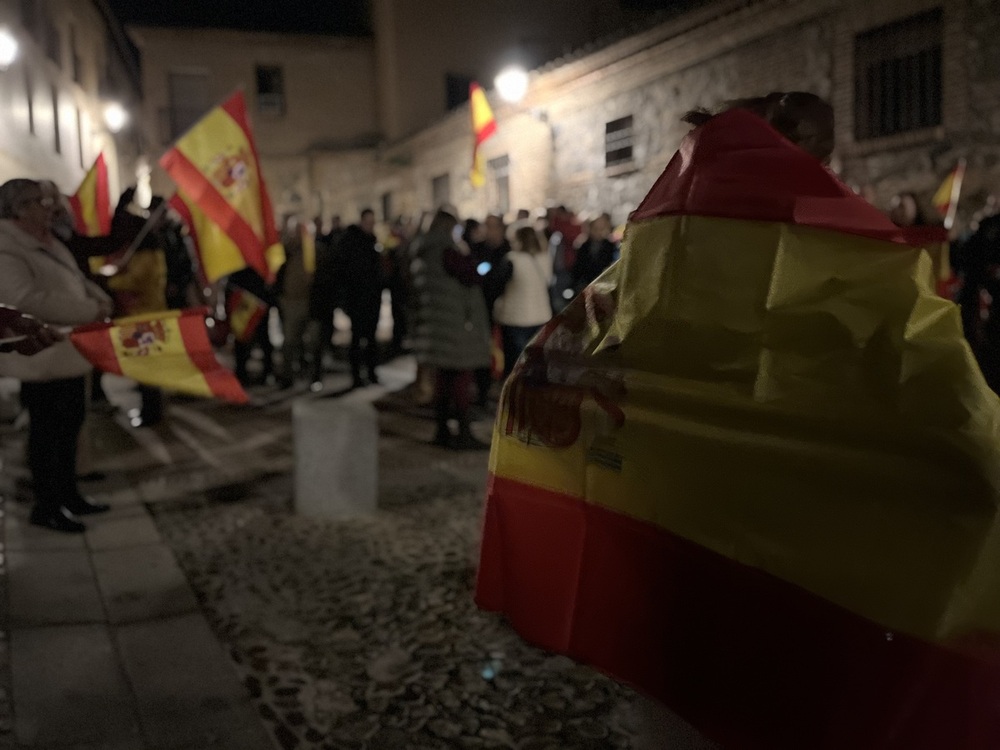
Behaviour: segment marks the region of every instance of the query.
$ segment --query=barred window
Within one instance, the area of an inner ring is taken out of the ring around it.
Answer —
[[[502,216],[510,210],[510,186],[509,182],[510,168],[510,160],[508,154],[487,161],[490,212]]]
[[[937,9],[862,33],[855,38],[855,139],[862,140],[886,136],[940,125],[942,121],[942,10]]]
[[[607,168],[631,163],[633,159],[633,116],[629,115],[607,123],[605,130],[605,162]]]

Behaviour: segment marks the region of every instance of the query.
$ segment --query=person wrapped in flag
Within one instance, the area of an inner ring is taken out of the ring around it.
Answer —
[[[476,598],[482,608],[503,613],[526,640],[596,667],[666,704],[709,738],[728,748],[966,750],[1000,747],[1000,410],[963,338],[958,308],[935,293],[932,253],[944,239],[941,227],[897,227],[824,167],[833,147],[833,110],[811,93],[777,93],[719,113],[695,112],[687,120],[696,126],[628,222],[620,261],[602,274],[530,343],[505,387],[494,431]]]

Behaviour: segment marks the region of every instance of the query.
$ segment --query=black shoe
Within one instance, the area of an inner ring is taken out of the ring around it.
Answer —
[[[82,533],[87,529],[83,524],[71,518],[63,508],[59,508],[57,511],[45,514],[41,514],[33,510],[30,516],[30,524],[48,529],[65,533]]]
[[[487,450],[491,448],[490,444],[479,440],[467,429],[462,429],[452,445],[455,449],[462,450]]]
[[[369,385],[380,385],[380,381],[377,375],[373,372],[369,374],[367,381]]]
[[[357,389],[365,387],[366,384],[364,380],[359,377],[355,377],[352,381],[351,389]]]
[[[99,471],[91,471],[77,476],[77,480],[85,482],[100,481],[107,479],[107,474]]]
[[[431,443],[433,445],[446,448],[451,447],[452,437],[451,433],[446,427],[438,427],[437,431]]]
[[[293,387],[295,381],[291,378],[286,377],[282,377],[277,380],[277,385],[279,390],[287,390]]]
[[[75,516],[86,515],[91,515],[105,512],[110,510],[110,506],[102,503],[95,503],[81,497],[73,501],[65,503],[63,507],[69,512]]]

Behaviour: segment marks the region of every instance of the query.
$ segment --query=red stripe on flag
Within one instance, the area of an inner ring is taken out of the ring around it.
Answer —
[[[897,633],[887,634],[884,628],[786,582],[708,550],[664,530],[581,500],[500,477],[491,477],[476,598],[482,608],[503,612],[526,640],[594,666],[664,702],[714,740],[733,748],[836,750],[859,748],[886,750],[979,750],[1000,747],[1000,664]]]
[[[161,158],[160,163],[187,196],[199,205],[203,212],[229,235],[237,245],[249,265],[265,279],[274,280],[267,263],[265,254],[266,248],[251,226],[239,215],[222,195],[191,161],[176,149],[171,149]],[[267,222],[265,217],[265,232]]]
[[[260,158],[250,126],[243,94],[238,91],[230,99],[223,103],[222,108],[240,127],[248,143],[256,165],[259,190],[263,217],[265,250],[280,241],[274,219],[274,212],[260,164]]]
[[[78,193],[68,197],[74,217],[74,228],[77,234],[88,236],[89,232],[89,228],[87,227],[83,217],[83,208]]]
[[[77,349],[90,363],[103,372],[119,375],[123,374],[111,337],[111,330],[112,324],[107,322],[96,322],[75,328],[70,335],[71,341]]]
[[[233,373],[221,366],[209,341],[205,323],[205,310],[192,309],[183,311],[178,322],[185,348],[191,360],[202,373],[213,395],[221,399],[239,404],[249,403],[249,398]]]
[[[476,146],[480,145],[490,137],[496,133],[497,129],[497,124],[495,119],[489,121],[481,130],[476,133]]]

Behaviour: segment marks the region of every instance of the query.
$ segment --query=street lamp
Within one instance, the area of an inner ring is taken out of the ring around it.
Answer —
[[[105,124],[112,133],[119,133],[127,123],[129,118],[125,109],[118,102],[113,102],[106,105],[103,112]]]
[[[7,70],[17,57],[19,46],[17,40],[9,30],[5,27],[0,27],[0,70]]]
[[[495,77],[494,85],[503,100],[514,103],[520,102],[526,94],[528,86],[528,74],[523,68],[512,66],[504,69]]]

